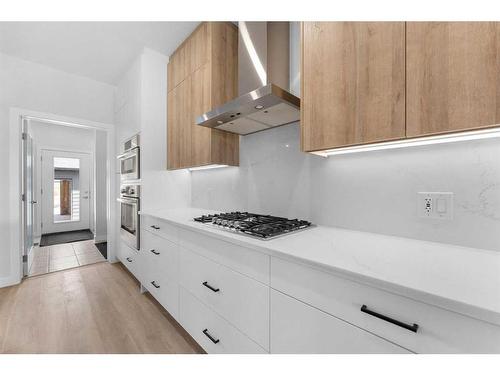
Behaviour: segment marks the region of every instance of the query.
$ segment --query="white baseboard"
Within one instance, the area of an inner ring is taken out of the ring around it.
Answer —
[[[21,280],[19,280],[16,278],[9,276],[11,277],[6,277],[0,278],[0,288],[2,288],[14,285],[19,284]]]

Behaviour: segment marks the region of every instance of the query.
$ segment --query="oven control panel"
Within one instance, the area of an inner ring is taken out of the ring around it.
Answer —
[[[140,196],[140,186],[138,185],[122,185],[120,189],[120,195],[123,197],[128,197],[139,198]]]

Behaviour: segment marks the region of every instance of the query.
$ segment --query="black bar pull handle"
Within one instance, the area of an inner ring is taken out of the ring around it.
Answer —
[[[149,226],[154,229],[159,230],[160,228],[161,227],[154,225]]]
[[[217,344],[220,340],[213,337],[208,333],[208,329],[204,329],[202,332],[215,344]]]
[[[129,262],[133,262],[133,260],[129,257],[128,257],[125,259]]]
[[[214,292],[219,292],[220,290],[219,288],[215,288],[210,285],[209,285],[207,281],[203,282],[202,285],[203,285]]]
[[[160,285],[156,284],[156,281],[152,281],[151,284],[156,288],[160,288]]]
[[[401,327],[416,333],[419,327],[419,325],[414,323],[412,325],[405,323],[399,321],[381,314],[371,310],[365,305],[362,305],[361,310],[361,311],[365,313],[373,316]]]
[[[160,255],[160,252],[159,252],[154,249],[150,250],[153,254],[158,255]]]

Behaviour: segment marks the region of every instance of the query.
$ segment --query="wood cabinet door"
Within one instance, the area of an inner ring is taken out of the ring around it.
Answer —
[[[490,22],[407,22],[407,53],[407,136],[411,137],[491,126],[500,122],[500,23]]]
[[[190,38],[188,39],[180,45],[177,49],[170,57],[168,65],[168,71],[167,90],[170,91],[176,87],[190,75],[193,70],[193,64],[194,64],[192,51],[195,46]]]
[[[191,115],[192,111],[191,98],[191,78],[189,77],[168,93],[167,114],[167,169],[173,169],[184,168],[192,165],[191,160]]]
[[[196,118],[211,109],[211,95],[210,72],[210,64],[205,64],[192,74],[191,85],[191,89],[192,101],[190,118],[191,122],[191,162],[193,166],[199,166],[211,163],[211,135],[212,129],[196,125]]]
[[[189,38],[187,42],[189,44],[190,62],[190,69],[189,73],[193,73],[208,62],[209,62],[210,52],[209,27],[209,23],[203,22],[194,32]]]
[[[302,56],[301,111],[302,147],[303,151],[313,151],[350,145],[397,139],[405,137],[405,22],[303,22],[302,27]]]

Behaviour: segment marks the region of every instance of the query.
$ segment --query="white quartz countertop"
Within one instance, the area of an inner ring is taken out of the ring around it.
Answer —
[[[193,218],[205,214],[218,212],[203,209],[187,208],[140,211],[142,215],[153,216],[179,226],[207,234],[214,237],[281,258],[302,263],[356,280],[417,300],[484,320],[500,325],[500,252],[451,245],[330,227],[318,226],[281,237],[265,241],[219,229],[206,224],[195,222]]]

